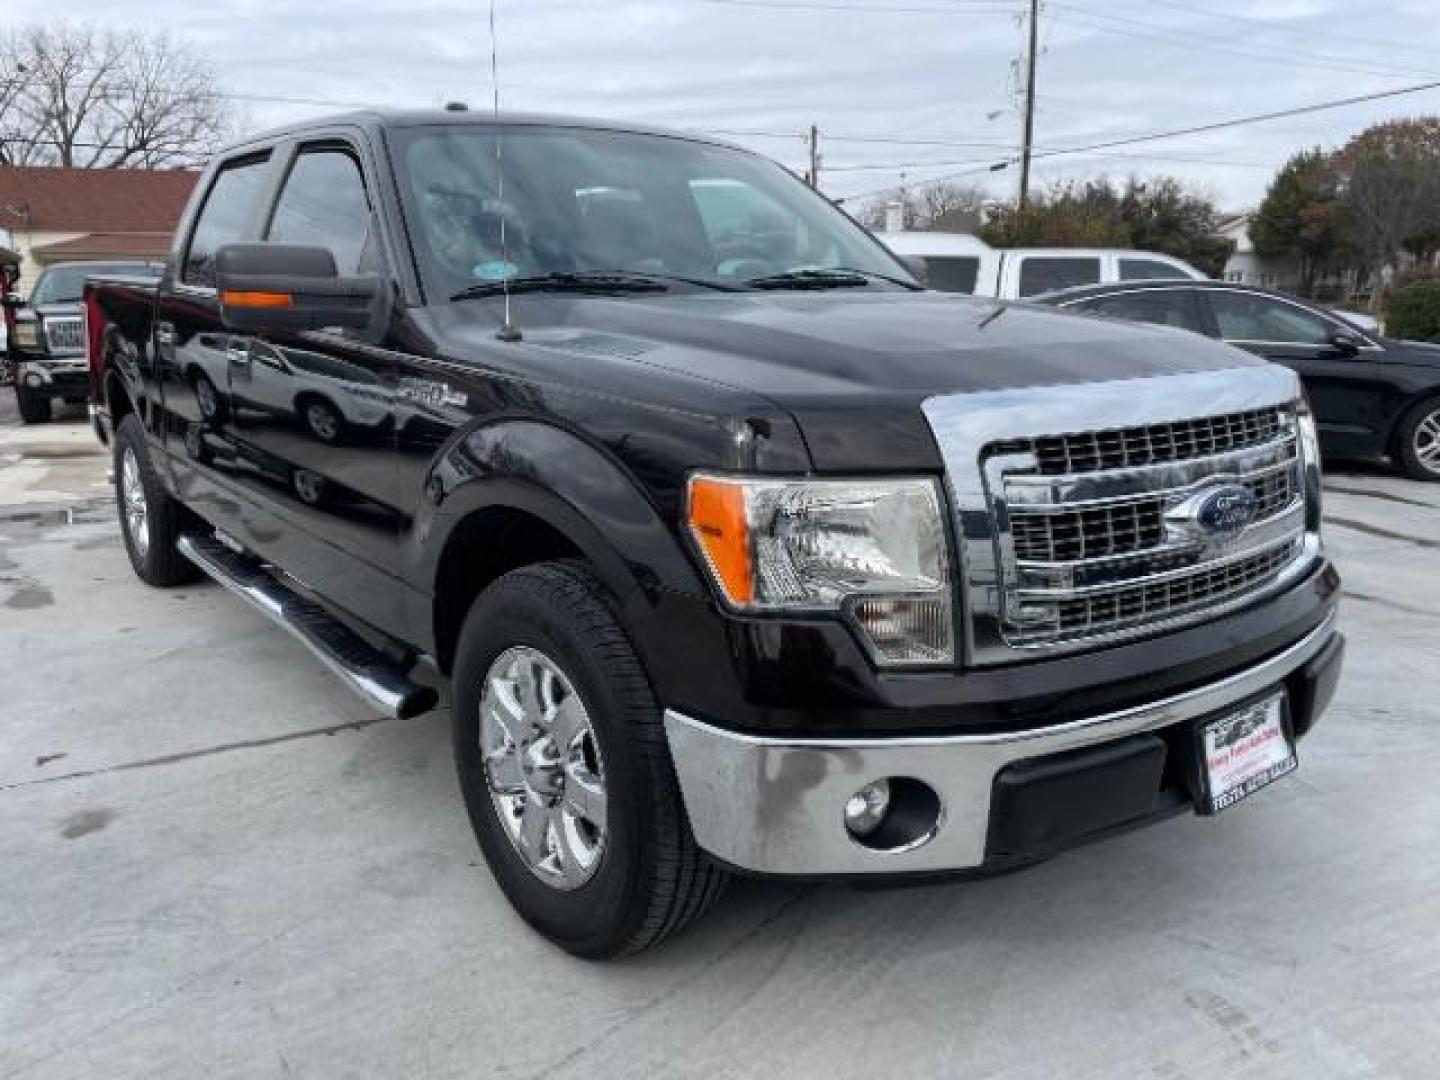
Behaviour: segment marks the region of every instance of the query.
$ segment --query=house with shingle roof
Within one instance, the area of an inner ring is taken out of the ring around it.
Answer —
[[[199,174],[191,170],[95,169],[25,166],[0,166],[0,244],[20,256],[22,293],[26,293],[46,264],[82,260],[163,259],[169,252],[171,238]]]

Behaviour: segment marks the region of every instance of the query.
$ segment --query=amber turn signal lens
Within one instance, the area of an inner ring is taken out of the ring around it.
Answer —
[[[748,605],[754,598],[753,570],[744,491],[741,485],[712,477],[694,477],[690,483],[688,525],[693,536],[705,555],[716,578],[729,601],[736,606]]]
[[[293,306],[293,298],[291,294],[271,292],[245,291],[227,291],[221,294],[222,304],[229,307],[246,308],[280,308]]]

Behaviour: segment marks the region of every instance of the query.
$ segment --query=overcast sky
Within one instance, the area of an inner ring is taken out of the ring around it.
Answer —
[[[1013,194],[1017,170],[989,174],[985,166],[1014,154],[1021,134],[1015,68],[1025,46],[1020,0],[498,0],[502,105],[507,108],[613,117],[709,131],[758,133],[733,138],[799,169],[805,160],[801,133],[813,122],[821,128],[827,193],[846,196],[966,170],[997,195]],[[1440,79],[1439,0],[1052,0],[1043,10],[1036,147],[1070,147]],[[19,22],[60,17],[119,26],[169,28],[213,59],[225,89],[239,95],[312,98],[338,102],[429,106],[456,99],[488,107],[491,91],[487,0],[418,0],[281,3],[245,0],[6,0],[6,14]],[[1106,157],[1062,157],[1036,163],[1040,183],[1078,176],[1171,173],[1206,187],[1226,210],[1252,206],[1287,155],[1306,145],[1336,145],[1375,120],[1440,110],[1440,89],[1299,118],[1126,148]],[[250,128],[324,112],[326,107],[251,100],[238,103]]]

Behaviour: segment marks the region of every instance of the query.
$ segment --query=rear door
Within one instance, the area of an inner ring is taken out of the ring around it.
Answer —
[[[1365,454],[1379,449],[1389,424],[1384,404],[1389,392],[1382,351],[1353,328],[1302,304],[1276,296],[1239,289],[1198,289],[1216,335],[1229,343],[1295,370],[1301,377],[1314,408],[1325,449],[1338,454]],[[1340,331],[1365,343],[1358,355],[1347,355],[1329,342],[1332,335]]]
[[[282,526],[275,540],[277,561],[342,607],[382,626],[392,621],[391,597],[377,575],[395,576],[400,526],[396,495],[395,396],[397,365],[394,354],[356,332],[331,328],[284,337],[234,336],[230,344],[229,387],[234,404],[236,449],[251,467],[239,478],[255,501],[269,507]],[[384,272],[374,231],[372,172],[360,142],[329,133],[281,148],[278,185],[261,233],[263,240],[329,249],[341,276]]]
[[[234,436],[234,410],[228,394],[229,368],[235,344],[223,325],[215,283],[215,256],[221,246],[254,238],[267,187],[272,179],[272,151],[248,150],[222,163],[210,176],[209,185],[171,273],[159,291],[154,331],[160,419],[156,427],[163,434],[179,493],[186,502],[197,506],[213,522],[233,534],[243,527],[244,511],[231,494],[229,479],[244,465],[237,457]]]

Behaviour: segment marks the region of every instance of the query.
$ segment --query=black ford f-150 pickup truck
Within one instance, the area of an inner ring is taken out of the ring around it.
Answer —
[[[1196,335],[927,292],[870,236],[773,162],[702,138],[578,121],[449,112],[353,114],[272,133],[219,154],[198,185],[159,288],[100,280],[85,295],[98,428],[114,445],[121,531],[136,573],[161,587],[207,572],[288,628],[381,710],[410,716],[437,701],[414,668],[422,659],[449,679],[455,753],[468,813],[496,879],[524,918],[573,953],[602,957],[647,947],[703,911],[729,872],[868,879],[995,871],[1186,809],[1214,813],[1295,768],[1294,747],[1329,701],[1340,667],[1336,573],[1322,553],[1315,429],[1293,373]]]

